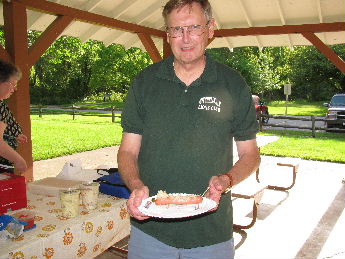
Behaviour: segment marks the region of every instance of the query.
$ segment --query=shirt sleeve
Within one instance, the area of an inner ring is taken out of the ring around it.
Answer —
[[[132,84],[128,92],[127,98],[126,99],[124,108],[122,114],[121,124],[124,132],[131,133],[133,133],[142,135],[143,131],[143,112],[139,90],[140,85],[139,81],[141,81],[137,78],[135,79],[134,79]]]
[[[235,118],[234,137],[235,141],[242,141],[254,139],[256,138],[256,135],[259,130],[259,126],[256,117],[255,107],[252,98],[249,88],[246,83],[244,79],[241,77],[238,79],[241,80],[241,87],[239,93],[238,103],[236,106]]]

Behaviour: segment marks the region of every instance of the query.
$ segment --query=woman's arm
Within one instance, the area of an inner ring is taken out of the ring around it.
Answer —
[[[26,170],[27,169],[27,165],[25,161],[19,153],[18,153],[11,147],[7,144],[7,142],[3,139],[4,131],[6,127],[6,125],[4,122],[0,121],[0,156],[14,163],[15,170],[21,172]]]

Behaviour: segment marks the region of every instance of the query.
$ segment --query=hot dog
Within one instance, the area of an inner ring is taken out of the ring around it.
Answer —
[[[169,204],[179,205],[198,204],[202,202],[203,198],[202,196],[196,195],[190,195],[172,194],[168,194],[164,191],[158,191],[155,201],[155,204],[158,205],[171,205]]]

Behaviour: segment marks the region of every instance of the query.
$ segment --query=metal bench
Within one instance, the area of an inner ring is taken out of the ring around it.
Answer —
[[[268,189],[278,190],[285,191],[290,190],[295,184],[300,162],[301,159],[297,158],[295,159],[290,159],[289,161],[279,162],[278,161],[277,166],[290,167],[292,168],[292,172],[291,170],[292,175],[292,179],[290,185],[286,186],[280,186],[272,185],[268,185]],[[259,168],[256,173],[256,178],[257,182],[260,182],[259,175]],[[277,170],[279,170],[279,167],[277,167]]]
[[[290,185],[286,187],[284,186],[279,186],[269,185],[268,187],[269,189],[280,190],[285,191],[290,189],[295,185],[297,173],[298,173],[299,165],[299,159],[298,162],[288,163],[277,163],[278,166],[282,166],[291,167],[292,169],[292,180]]]
[[[248,199],[252,199],[253,201],[253,207],[252,211],[253,211],[252,219],[250,223],[246,225],[234,224],[234,228],[241,229],[248,229],[252,227],[253,227],[256,222],[258,213],[258,207],[260,203],[265,189],[267,189],[268,185],[261,183],[259,183],[254,181],[250,181],[250,179],[247,179],[234,187],[231,192],[232,197],[239,198]]]

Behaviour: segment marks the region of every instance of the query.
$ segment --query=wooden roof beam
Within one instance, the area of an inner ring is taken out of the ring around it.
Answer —
[[[159,52],[152,39],[149,35],[142,33],[137,33],[139,38],[144,46],[146,50],[149,54],[154,63],[158,62],[162,60],[162,58]]]
[[[64,30],[73,20],[73,18],[68,16],[59,16],[53,21],[43,33],[35,42],[30,48],[29,51],[29,58],[28,62],[30,67],[34,65],[48,48],[49,48]]]
[[[20,3],[24,5],[30,9],[36,10],[54,15],[68,16],[73,18],[82,22],[91,23],[107,27],[114,29],[118,29],[135,33],[144,33],[161,38],[165,38],[165,32],[160,30],[155,29],[126,22],[101,15],[65,6],[48,1],[44,0],[34,0],[36,1],[28,0],[12,0]]]
[[[345,74],[345,62],[329,47],[322,42],[314,33],[308,32],[303,32],[302,35],[308,40],[321,52],[330,60],[331,60],[334,65],[344,74]]]
[[[299,25],[291,25],[275,26],[259,27],[241,28],[223,29],[215,30],[214,37],[225,37],[242,36],[265,35],[293,34],[301,33],[306,32],[312,32],[317,33],[326,32],[345,31],[345,22],[335,22],[333,23],[307,24]]]

